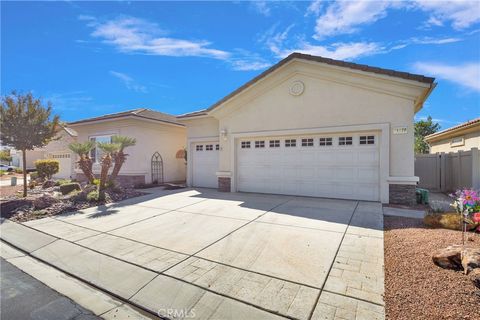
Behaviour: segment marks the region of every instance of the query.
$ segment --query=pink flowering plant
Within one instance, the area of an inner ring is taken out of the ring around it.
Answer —
[[[455,199],[451,206],[455,208],[458,213],[463,214],[466,223],[470,225],[475,229],[480,232],[480,191],[471,189],[463,189],[455,191],[455,194],[449,195]]]

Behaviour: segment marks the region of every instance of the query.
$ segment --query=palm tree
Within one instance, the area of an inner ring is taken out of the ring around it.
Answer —
[[[76,142],[69,144],[69,149],[71,150],[79,156],[79,161],[77,162],[80,168],[86,177],[89,183],[92,184],[95,178],[93,174],[92,166],[93,168],[93,162],[90,156],[91,150],[95,148],[95,143],[92,141],[86,141],[88,142],[80,143]]]
[[[124,149],[128,147],[136,145],[136,139],[124,136],[112,136],[111,142],[119,145],[120,146],[118,151],[112,154],[114,161],[114,167],[110,177],[110,181],[115,181],[119,173],[121,168],[126,160],[127,154],[124,153]]]
[[[112,163],[112,154],[118,152],[120,148],[120,144],[116,143],[98,142],[97,145],[104,153],[101,159],[101,171],[100,175],[99,194],[99,200],[105,200],[105,190],[106,184],[108,177],[108,172],[111,167]]]

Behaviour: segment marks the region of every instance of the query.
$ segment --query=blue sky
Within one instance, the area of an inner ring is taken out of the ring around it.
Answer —
[[[480,116],[480,1],[408,1],[266,2],[262,1],[252,2],[76,2],[1,2],[1,95],[8,94],[12,90],[29,91],[53,103],[55,112],[68,121],[135,108],[144,107],[174,114],[179,114],[206,108],[290,53],[296,51],[437,77],[438,86],[416,118],[432,115],[444,128]]]

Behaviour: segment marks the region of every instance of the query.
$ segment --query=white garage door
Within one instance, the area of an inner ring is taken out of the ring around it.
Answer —
[[[239,140],[237,148],[237,191],[310,196],[379,201],[379,165],[378,134],[372,133],[349,133],[311,136],[271,137]]]
[[[61,179],[67,179],[71,178],[72,170],[72,161],[70,153],[66,152],[62,153],[54,153],[49,155],[50,159],[51,158],[59,161],[59,171],[57,174],[53,175],[54,178]]]
[[[217,188],[218,184],[216,174],[218,170],[219,158],[219,146],[218,142],[208,142],[206,143],[198,143],[193,145],[192,152],[192,159],[193,163],[192,168],[193,173],[192,176],[192,185],[195,187],[200,187]]]

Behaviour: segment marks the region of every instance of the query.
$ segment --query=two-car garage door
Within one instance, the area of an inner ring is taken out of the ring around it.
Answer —
[[[379,201],[379,164],[378,135],[373,133],[347,133],[345,134],[255,138],[238,140],[237,149],[237,191],[284,194]]]

